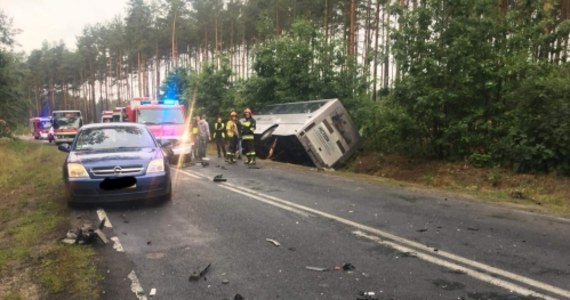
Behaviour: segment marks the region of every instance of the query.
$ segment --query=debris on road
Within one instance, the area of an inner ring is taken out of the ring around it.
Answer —
[[[375,292],[369,291],[371,292],[359,292],[359,297],[358,295],[357,300],[378,300],[378,299]]]
[[[62,243],[69,244],[89,244],[93,243],[98,240],[104,244],[108,244],[109,242],[106,235],[101,230],[104,225],[105,219],[103,219],[98,228],[94,230],[89,224],[85,224],[80,228],[74,231],[73,230],[69,230],[64,238],[60,240]]]
[[[154,297],[156,294],[156,288],[152,288],[149,294],[150,297]]]
[[[277,241],[273,239],[267,238],[266,237],[266,241],[273,244],[274,246],[279,247],[282,245]]]
[[[338,265],[334,267],[334,270],[338,270],[351,271],[355,269],[355,268],[352,264],[348,263],[346,263],[342,265]]]
[[[318,272],[322,272],[330,270],[328,268],[318,267],[310,266],[306,266],[305,269]]]
[[[468,227],[467,230],[472,231],[479,231],[479,228],[475,227]]]
[[[229,284],[229,280],[225,279],[223,279],[222,282],[222,284]]]
[[[238,293],[238,294],[235,295],[233,299],[234,300],[244,300],[244,297]]]
[[[421,228],[423,229],[418,229],[417,232],[426,232],[429,230],[426,228]]]
[[[216,182],[224,182],[228,180],[225,178],[223,178],[223,174],[219,174],[215,176],[214,175],[213,181]]]
[[[201,269],[201,271],[200,272],[196,272],[196,271],[191,274],[189,278],[189,281],[197,281],[205,275],[208,271],[211,265],[212,264],[208,264],[205,268]]]

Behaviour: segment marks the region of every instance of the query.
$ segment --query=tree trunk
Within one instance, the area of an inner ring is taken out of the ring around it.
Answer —
[[[220,52],[219,51],[219,45],[218,26],[218,17],[217,14],[214,21],[215,33],[214,31],[215,35],[215,59],[214,57],[216,69],[220,68],[219,67]]]
[[[390,54],[389,38],[390,32],[390,15],[386,16],[386,10],[384,10],[383,13],[383,18],[385,18],[384,42],[384,49],[385,47],[384,56],[384,76],[383,81],[384,79],[383,86],[385,88],[387,88],[389,84],[390,74],[390,65],[389,67],[390,62],[389,58]]]
[[[156,74],[155,77],[156,87],[155,94],[157,99],[160,95],[160,82],[161,84],[160,77],[160,70],[161,62],[159,56],[159,52],[158,45],[157,43],[155,50],[155,57],[156,71],[155,69]]]
[[[97,118],[96,100],[95,89],[95,77],[93,65],[93,62],[90,62],[89,67],[90,77],[89,81],[91,86],[90,92],[91,102],[91,117],[90,121],[93,122],[98,119]]]
[[[329,31],[329,1],[327,0],[325,0],[324,17],[324,23],[325,45],[328,45]]]
[[[171,40],[172,56],[171,61],[173,64],[175,69],[178,65],[178,56],[177,52],[176,33],[176,24],[177,14],[175,11],[173,21],[173,27],[172,31]],[[158,50],[157,48],[157,52],[158,54]]]
[[[378,47],[380,23],[380,0],[376,0],[376,4],[375,27],[375,37],[374,54],[373,77],[373,101],[377,101],[377,89],[378,73],[377,75],[378,67]]]
[[[356,4],[356,0],[350,0],[349,13],[349,20],[350,26],[349,24],[348,43],[348,50],[347,52],[350,57],[354,57],[356,54]]]

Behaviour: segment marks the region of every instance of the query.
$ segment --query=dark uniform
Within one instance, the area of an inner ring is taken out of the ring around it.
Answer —
[[[256,127],[256,122],[253,118],[251,109],[247,108],[244,111],[245,120],[241,124],[241,136],[245,154],[247,158],[247,164],[252,164],[253,166],[256,162],[256,157],[254,141],[254,134]]]
[[[213,138],[215,141],[217,149],[218,157],[222,157],[223,154],[224,156],[226,152],[225,145],[225,125],[222,121],[221,117],[218,117],[216,123],[214,123],[214,129]]]

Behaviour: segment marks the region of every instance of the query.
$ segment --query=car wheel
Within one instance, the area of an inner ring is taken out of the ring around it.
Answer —
[[[162,202],[170,202],[172,199],[172,186],[170,186],[170,188],[167,194],[161,197]]]

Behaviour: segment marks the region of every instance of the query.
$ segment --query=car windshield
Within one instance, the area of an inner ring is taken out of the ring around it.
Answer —
[[[39,129],[48,129],[52,127],[52,125],[50,121],[42,121],[38,122],[38,125],[37,125]]]
[[[74,147],[73,150],[79,151],[98,150],[126,150],[134,148],[139,148],[156,147],[155,143],[148,131],[142,128],[132,127],[102,127],[98,128],[93,128],[85,129],[80,132]]]
[[[81,118],[81,114],[78,112],[53,112],[54,128],[57,129],[79,129],[82,125]]]
[[[138,122],[149,125],[158,124],[184,124],[184,118],[183,114],[181,110],[177,108],[162,108],[158,109],[142,109],[137,111],[138,117]]]

